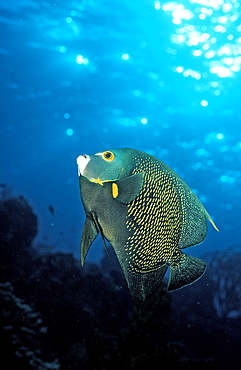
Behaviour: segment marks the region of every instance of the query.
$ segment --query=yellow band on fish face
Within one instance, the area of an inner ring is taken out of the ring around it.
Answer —
[[[113,198],[116,198],[118,195],[118,185],[116,183],[112,183],[112,194]]]
[[[103,186],[103,182],[98,178],[96,178],[88,180],[91,182],[97,183],[102,186]]]
[[[102,180],[99,178],[92,178],[88,180],[91,182],[93,182],[98,184],[102,186],[103,186],[105,182],[109,182],[113,181],[112,179],[110,180],[106,179],[108,180]],[[117,185],[113,183],[112,186],[112,194],[113,194],[113,190],[116,195],[116,191],[117,193],[117,195],[115,196],[113,195],[113,196],[115,199],[118,195],[118,187]],[[114,190],[113,189],[113,185],[115,185],[115,190]]]

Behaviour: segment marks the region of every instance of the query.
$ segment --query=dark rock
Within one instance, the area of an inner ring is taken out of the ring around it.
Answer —
[[[1,269],[10,269],[12,266],[17,264],[19,259],[21,259],[29,254],[34,237],[37,235],[38,228],[37,223],[37,216],[33,212],[31,208],[23,197],[17,198],[7,198],[0,202],[0,237],[1,259]]]
[[[218,318],[213,326],[214,318],[218,316],[213,302],[214,292],[218,291],[219,303],[222,312],[237,312],[236,306],[232,306],[223,300],[222,287],[226,289],[226,298],[230,286],[239,286],[240,282],[237,267],[230,283],[229,272],[234,262],[226,258],[218,258],[223,270],[215,269],[215,256],[210,257],[211,270],[195,284],[169,295],[163,286],[148,300],[137,308],[133,303],[122,272],[112,249],[99,265],[88,263],[83,269],[78,262],[71,254],[61,253],[39,253],[31,245],[37,231],[37,219],[31,208],[23,198],[17,199],[6,199],[0,202],[1,228],[1,262],[3,267],[1,281],[1,297],[2,309],[1,333],[4,340],[4,357],[13,368],[36,369],[52,369],[71,370],[76,369],[136,369],[146,366],[152,369],[160,369],[166,364],[174,369],[215,368],[218,343],[222,346],[227,338],[222,332],[224,323]],[[234,352],[229,350],[229,362],[235,370]],[[237,345],[233,337],[232,349]]]

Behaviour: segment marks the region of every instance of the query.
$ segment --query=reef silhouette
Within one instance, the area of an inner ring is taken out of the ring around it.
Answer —
[[[176,369],[235,369],[241,359],[238,349],[240,342],[239,334],[241,325],[240,298],[240,273],[237,267],[234,275],[230,270],[234,263],[241,260],[241,253],[238,247],[228,256],[223,253],[209,255],[210,268],[204,277],[194,285],[171,294],[167,293],[164,284],[149,301],[136,308],[131,298],[125,281],[112,249],[100,264],[87,263],[84,269],[80,266],[80,262],[70,254],[60,253],[40,253],[33,245],[33,241],[38,231],[38,220],[28,202],[23,198],[4,197],[0,202],[0,219],[1,273],[0,290],[2,313],[1,317],[2,353],[2,362],[6,361],[9,368],[44,369],[138,369],[142,366],[148,366],[152,369],[160,369],[164,363]],[[225,345],[225,355],[222,349],[219,345]]]

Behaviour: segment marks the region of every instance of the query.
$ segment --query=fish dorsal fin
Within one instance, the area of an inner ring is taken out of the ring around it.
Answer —
[[[179,244],[179,248],[184,248],[201,243],[206,236],[207,232],[207,219],[209,220],[216,230],[218,230],[205,208],[198,198],[187,185],[183,180],[177,177],[177,187],[178,191],[181,201],[182,215],[183,219],[182,232]]]
[[[162,163],[163,168],[169,175],[172,179],[173,186],[178,195],[180,204],[180,215],[182,220],[182,224],[179,242],[179,247],[180,249],[189,247],[198,244],[202,242],[206,236],[207,232],[207,219],[211,222],[213,226],[217,229],[214,225],[215,225],[205,208],[198,198],[190,188],[179,175],[168,166],[166,164]]]
[[[218,227],[216,225],[207,211],[205,209],[206,213],[206,216],[207,218],[210,222],[216,231],[219,231]]]
[[[112,196],[120,202],[125,204],[129,203],[135,199],[140,193],[142,189],[143,185],[143,173],[138,173],[136,174],[135,174],[120,180],[115,181],[117,182],[112,183]]]

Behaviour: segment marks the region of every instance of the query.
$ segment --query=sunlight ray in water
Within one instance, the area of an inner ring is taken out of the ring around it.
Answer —
[[[162,10],[171,16],[172,22],[176,27],[170,37],[172,43],[179,46],[179,50],[186,47],[190,48],[190,52],[194,57],[201,58],[203,66],[206,67],[206,71],[221,78],[234,77],[236,73],[240,71],[241,65],[241,43],[240,32],[241,28],[240,23],[240,1],[206,0],[192,0],[184,4],[175,1],[165,2],[161,4],[160,2],[154,2],[155,9]],[[184,73],[183,77],[188,77]]]

